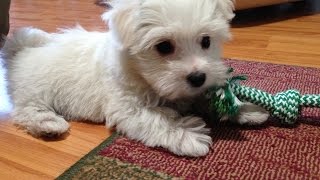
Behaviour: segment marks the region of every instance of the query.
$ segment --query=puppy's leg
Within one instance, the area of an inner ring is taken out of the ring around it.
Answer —
[[[179,119],[175,122],[175,125],[176,129],[174,130],[173,135],[168,134],[168,140],[170,141],[168,149],[177,154],[192,156],[201,156],[206,155],[209,151],[210,145],[212,144],[212,140],[210,136],[207,134],[211,133],[209,128],[205,128],[206,125],[204,121],[200,118],[191,116],[186,116],[188,117],[183,117]]]
[[[106,125],[110,127],[116,126],[117,130],[125,134],[130,138],[141,141],[148,146],[155,147],[160,146],[168,149],[172,152],[178,155],[197,156],[201,156],[206,155],[212,142],[211,137],[207,135],[209,133],[209,129],[205,128],[205,123],[200,118],[194,117],[180,117],[177,112],[169,108],[162,107],[154,108],[147,108],[145,107],[135,108],[131,106],[122,106],[123,108],[109,112],[106,119]]]
[[[267,111],[260,107],[251,103],[246,103],[241,107],[239,115],[235,118],[231,120],[233,121],[240,124],[257,125],[261,124],[268,120],[269,116],[269,114]]]
[[[20,105],[16,106],[12,115],[13,120],[16,125],[20,126],[26,130],[29,133],[35,136],[53,136],[60,135],[68,131],[69,127],[69,125],[64,118],[61,117],[56,114],[55,113],[44,106],[39,105],[35,106],[30,105],[26,106],[18,106]]]

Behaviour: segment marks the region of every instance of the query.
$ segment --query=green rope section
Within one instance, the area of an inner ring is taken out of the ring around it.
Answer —
[[[230,78],[224,87],[219,88],[215,87],[210,88],[208,95],[210,99],[210,104],[209,108],[210,112],[217,113],[219,119],[225,115],[232,117],[238,114],[239,108],[243,102],[240,101],[247,101],[262,107],[268,111],[269,111],[272,116],[280,120],[281,123],[290,125],[296,123],[297,120],[300,114],[301,108],[306,107],[320,107],[320,95],[312,94],[301,95],[298,90],[289,90],[282,92],[273,95],[258,89],[239,85],[239,84],[236,82],[247,79],[243,76],[235,76]]]
[[[242,104],[235,95],[232,91],[232,85],[234,85],[239,81],[245,80],[248,79],[244,76],[236,76],[232,77],[227,81],[225,86],[221,87],[210,87],[207,93],[207,97],[211,100],[209,100],[209,112],[212,114],[211,117],[215,117],[215,119],[220,119],[224,116],[226,115],[230,117],[232,117],[236,116],[239,110],[240,105]],[[228,73],[232,73],[234,69],[230,68],[229,69]]]

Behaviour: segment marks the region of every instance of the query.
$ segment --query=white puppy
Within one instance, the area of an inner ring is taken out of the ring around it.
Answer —
[[[69,126],[66,120],[74,119],[89,120],[93,122],[105,122],[108,127],[116,127],[117,131],[125,134],[130,138],[141,141],[151,147],[160,146],[168,149],[177,155],[200,156],[207,154],[212,141],[202,119],[198,117],[183,115],[184,111],[188,107],[183,99],[191,99],[201,93],[212,85],[223,85],[227,77],[227,69],[220,59],[221,43],[229,38],[229,20],[234,16],[232,2],[228,0],[116,0],[110,3],[114,8],[103,15],[103,19],[109,23],[110,31],[106,33],[88,32],[81,28],[70,29],[58,34],[49,34],[40,30],[31,28],[20,29],[6,42],[3,53],[8,69],[9,91],[15,104],[13,115],[14,122],[24,128],[34,136],[62,134],[68,131]],[[249,112],[242,112],[238,120],[242,123],[260,123],[266,120],[268,115],[259,111],[251,113],[249,108]]]

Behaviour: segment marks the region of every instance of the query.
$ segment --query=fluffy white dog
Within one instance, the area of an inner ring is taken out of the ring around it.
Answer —
[[[24,128],[34,136],[63,134],[70,128],[67,120],[74,119],[89,120],[93,122],[106,122],[107,127],[115,126],[118,131],[133,139],[138,140],[151,147],[160,146],[168,149],[177,155],[200,156],[208,153],[211,140],[204,122],[200,117],[185,115],[189,106],[186,100],[195,97],[212,85],[223,85],[227,77],[227,69],[220,59],[221,43],[229,38],[229,21],[233,16],[233,3],[229,0],[116,0],[110,4],[114,8],[103,15],[104,21],[108,22],[110,31],[105,33],[95,32],[88,32],[80,27],[63,31],[57,34],[50,34],[35,28],[24,28],[17,31],[7,41],[4,48],[4,56],[8,70],[9,90],[15,106],[12,116],[15,123]],[[237,122],[254,124],[263,122],[267,119],[268,114],[249,106],[241,112]]]

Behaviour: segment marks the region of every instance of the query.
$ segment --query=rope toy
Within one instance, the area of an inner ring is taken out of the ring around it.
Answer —
[[[243,86],[242,86],[237,82],[248,79],[244,76],[233,76],[226,82],[225,86],[221,87],[212,87],[208,89],[207,96],[209,99],[209,112],[214,116],[219,116],[215,118],[220,119],[227,115],[228,117],[232,117],[236,116],[239,112],[240,107],[243,105],[243,101],[249,102],[259,106],[269,111],[272,116],[280,120],[281,124],[288,125],[295,124],[298,118],[303,107],[320,107],[320,95],[312,94],[308,94],[302,95],[296,90],[289,90],[272,95],[259,89]],[[230,68],[229,73],[233,72],[233,68]]]

